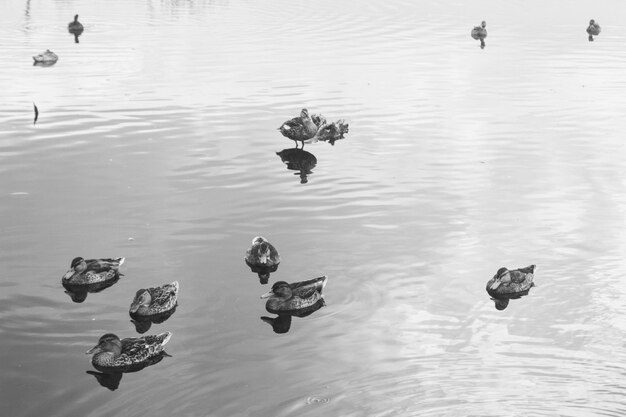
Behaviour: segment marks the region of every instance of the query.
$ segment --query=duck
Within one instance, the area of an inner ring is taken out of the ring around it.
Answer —
[[[245,262],[251,268],[253,272],[257,272],[262,284],[266,284],[271,272],[275,272],[281,261],[280,255],[276,249],[268,240],[261,236],[256,236],[252,241],[251,247],[246,251]]]
[[[494,277],[489,280],[486,286],[486,290],[490,296],[497,298],[507,297],[508,298],[515,298],[518,296],[524,295],[535,285],[533,281],[534,275],[535,265],[530,265],[528,267],[510,270],[505,267],[501,267],[494,276]]]
[[[48,49],[46,51],[39,54],[35,56],[33,56],[34,62],[37,64],[46,64],[50,65],[56,63],[58,59],[58,56],[54,53]]]
[[[274,283],[270,291],[261,296],[262,299],[267,298],[266,307],[267,311],[275,314],[289,312],[294,312],[300,310],[307,309],[315,305],[323,298],[322,291],[328,280],[328,276],[323,276],[305,281],[292,283],[290,284],[284,281],[278,281]]]
[[[594,41],[593,36],[596,36],[600,34],[601,30],[601,28],[599,24],[593,19],[591,19],[589,23],[589,25],[586,30],[589,36],[589,41]]]
[[[68,24],[68,31],[71,33],[82,32],[84,29],[83,25],[78,21],[79,14],[76,14],[73,21]]]
[[[131,304],[129,311],[131,316],[153,316],[166,313],[175,308],[177,304],[177,297],[179,289],[179,284],[177,280],[171,283],[156,287],[138,290]]]
[[[107,333],[101,336],[97,344],[85,353],[92,355],[92,365],[98,370],[121,371],[153,363],[155,358],[163,354],[165,345],[170,340],[172,333],[168,331],[157,335],[150,335],[138,338],[126,338],[121,340],[118,336],[112,333]]]
[[[318,141],[316,135],[320,127],[314,123],[306,108],[301,110],[300,116],[291,119],[283,123],[278,129],[286,137],[296,142],[296,147],[300,141],[303,149],[305,143],[313,143]]]
[[[62,283],[72,285],[89,285],[119,278],[119,268],[125,261],[124,257],[112,259],[111,258],[86,260],[81,257],[75,257],[71,263],[71,268],[62,278]]]
[[[476,40],[480,39],[482,40],[487,37],[486,22],[482,21],[480,26],[476,26],[472,29],[471,33],[471,37]]]

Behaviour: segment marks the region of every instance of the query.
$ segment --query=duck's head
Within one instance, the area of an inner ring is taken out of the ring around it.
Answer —
[[[499,299],[501,298],[492,298],[493,302],[494,300],[495,308],[500,311],[506,309],[509,303],[509,299],[505,298]]]
[[[135,313],[142,307],[149,307],[152,300],[149,292],[145,289],[138,290],[129,310],[131,314]]]
[[[121,341],[117,335],[110,333],[108,333],[100,337],[97,345],[87,351],[86,354],[93,354],[95,355],[103,353],[111,353],[115,356],[121,355],[122,345]]]
[[[81,257],[77,257],[72,260],[70,269],[63,277],[63,279],[69,279],[76,273],[81,273],[85,271],[87,267],[86,261]]]
[[[74,18],[74,22],[77,22],[78,20],[79,15],[77,13]]]
[[[510,273],[510,271],[505,267],[501,267],[497,272],[495,276],[494,277],[499,280],[500,280]]]
[[[284,281],[276,281],[273,285],[270,291],[262,295],[261,298],[268,298],[272,297],[274,298],[287,299],[292,297],[292,291],[288,283]]]
[[[510,274],[510,271],[505,267],[501,267],[494,276],[494,280],[491,284],[489,288],[492,290],[494,290],[498,288],[502,282],[502,279],[506,277],[506,276]]]
[[[486,21],[482,21],[481,23],[481,27],[484,28],[486,27]]]
[[[590,27],[591,26],[595,25],[595,20],[593,19],[591,19],[589,23]]]
[[[308,111],[305,107],[304,109],[301,110],[301,118],[308,118],[306,119],[310,118]]]
[[[258,244],[263,242],[267,242],[267,241],[264,237],[260,236],[256,236],[252,241],[252,243],[253,245]]]

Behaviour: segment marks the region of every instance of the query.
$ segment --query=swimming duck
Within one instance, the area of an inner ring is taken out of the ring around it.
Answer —
[[[476,26],[472,29],[471,33],[471,37],[476,40],[480,39],[482,40],[487,37],[486,22],[484,21],[483,20],[480,26]]]
[[[178,280],[174,282],[157,287],[138,290],[131,304],[129,311],[130,315],[145,316],[151,316],[165,313],[176,307],[179,287]]]
[[[73,21],[68,24],[68,31],[71,33],[82,32],[84,29],[83,25],[78,21],[79,14],[76,14]]]
[[[284,281],[277,281],[272,287],[270,291],[262,295],[261,298],[268,298],[266,305],[266,310],[271,313],[288,312],[306,309],[316,304],[323,297],[322,291],[326,284],[328,279],[325,275],[321,277],[312,279],[305,281],[292,283],[290,284]]]
[[[124,262],[126,258],[106,259],[94,259],[86,260],[81,257],[75,257],[71,263],[71,268],[62,278],[62,284],[81,285],[88,285],[115,279],[119,277],[118,269]]]
[[[302,142],[302,148],[305,143],[312,143],[317,142],[316,134],[320,128],[313,121],[309,114],[307,109],[302,109],[300,116],[289,120],[285,122],[278,128],[284,136],[296,142],[296,147],[298,142]]]
[[[588,27],[586,30],[589,36],[589,41],[594,41],[593,36],[596,36],[600,34],[601,30],[601,28],[599,24],[593,19],[591,19]]]
[[[58,59],[58,56],[54,53],[48,49],[48,50],[37,55],[33,57],[35,64],[46,64],[50,65],[56,63]]]
[[[271,272],[276,271],[281,260],[279,253],[271,243],[261,236],[257,236],[252,240],[252,244],[246,253],[245,261],[252,270],[253,272],[257,272],[262,284],[266,284]]]
[[[140,367],[151,362],[152,359],[162,354],[165,345],[171,337],[172,332],[167,332],[157,335],[153,335],[137,338],[126,338],[122,340],[114,334],[108,333],[100,337],[98,344],[86,352],[86,354],[93,354],[92,361],[93,366],[100,370],[104,369],[112,371],[122,371],[136,367]]]
[[[492,279],[489,280],[486,287],[487,292],[493,297],[509,296],[522,295],[535,285],[533,282],[535,265],[531,265],[527,267],[513,270],[508,270],[505,266],[499,269]]]

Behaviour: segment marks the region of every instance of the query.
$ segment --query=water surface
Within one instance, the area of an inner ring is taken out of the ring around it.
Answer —
[[[7,416],[51,415],[308,416],[554,416],[623,415],[625,306],[626,186],[624,181],[626,92],[625,7],[612,2],[544,2],[274,1],[7,1],[0,3],[0,47],[5,61],[0,76],[0,263],[1,401]],[[99,385],[85,352],[107,331],[129,338],[137,334],[127,312],[136,289],[176,280],[182,285],[178,310],[166,322],[153,324],[149,333],[173,331],[165,360],[140,372],[125,374],[114,391]],[[297,281],[327,274],[326,306],[307,317],[293,319],[288,333],[278,334],[259,317],[268,315],[259,296],[268,290],[242,261],[247,247],[256,234],[269,238],[284,258],[271,280]],[[317,162],[304,185],[275,153],[295,146],[275,129],[304,108],[351,124],[346,140],[304,146]],[[74,257],[126,257],[121,281],[74,304],[59,282]],[[536,289],[497,312],[483,287],[500,266],[519,267],[537,263]],[[53,67],[32,67],[32,55],[51,48],[60,58]],[[77,12],[86,29],[76,43],[65,27]],[[485,19],[489,33],[483,50],[468,32]],[[604,29],[593,43],[587,41],[586,24],[594,17]],[[39,107],[39,119],[33,127],[33,102]]]

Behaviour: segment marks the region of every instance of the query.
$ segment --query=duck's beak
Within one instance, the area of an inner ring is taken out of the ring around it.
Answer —
[[[85,354],[93,354],[98,353],[102,351],[102,347],[101,349],[100,345],[97,345],[85,352]]]
[[[74,271],[75,270],[71,269],[63,276],[63,279],[67,279],[71,278],[71,277],[74,273]]]
[[[268,298],[274,295],[273,291],[270,290],[270,291],[260,296],[261,299]]]
[[[489,287],[493,290],[497,289],[500,286],[501,282],[502,281],[498,280],[496,281]]]

